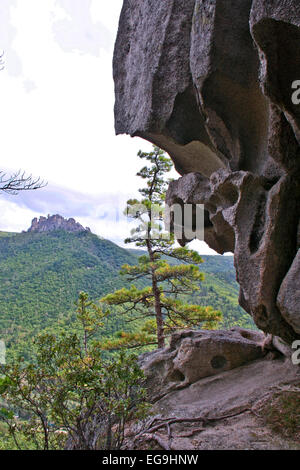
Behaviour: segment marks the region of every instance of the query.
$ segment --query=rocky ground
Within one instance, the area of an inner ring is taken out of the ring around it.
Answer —
[[[201,450],[273,450],[300,449],[300,367],[293,365],[290,359],[275,351],[263,352],[264,356],[254,360],[249,356],[251,362],[247,362],[244,354],[244,365],[236,366],[228,370],[204,373],[210,375],[199,379],[194,375],[191,382],[184,380],[174,382],[175,372],[180,367],[179,358],[188,374],[188,363],[182,352],[186,339],[176,336],[175,347],[150,353],[142,359],[148,382],[148,386],[153,402],[152,414],[146,422],[133,425],[127,432],[127,446],[132,449]],[[198,342],[198,370],[205,370],[201,367],[220,350],[220,342],[214,342],[215,332],[202,332],[206,340],[200,347]],[[278,395],[289,397],[288,409],[277,407],[274,411],[279,420],[275,431],[270,415],[270,405]],[[233,332],[222,332],[228,341],[232,340],[236,351],[237,331]],[[210,336],[212,345],[216,345],[216,350],[206,354],[207,348],[203,348]],[[191,339],[189,353],[193,348],[201,332],[195,332]],[[196,353],[194,348],[192,367],[197,370],[196,363]],[[250,351],[249,346],[242,342],[238,348]],[[227,342],[227,352],[223,355],[229,360],[230,354]],[[154,385],[155,369],[157,373],[157,385]],[[165,384],[164,392],[162,383]],[[231,366],[227,363],[227,369]],[[167,377],[171,378],[168,383]]]
[[[299,0],[164,0],[153,5],[153,0],[124,1],[114,53],[115,109],[115,133],[142,137],[168,152],[182,178],[171,183],[166,200],[170,207],[174,204],[203,204],[205,209],[204,238],[208,245],[218,253],[233,252],[240,291],[239,304],[251,315],[260,330],[280,337],[290,344],[300,337],[300,237],[300,105],[298,100],[300,73],[300,19]],[[177,237],[182,244],[186,241],[185,235]]]

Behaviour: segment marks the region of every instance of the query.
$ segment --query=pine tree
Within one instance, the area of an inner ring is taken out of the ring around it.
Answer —
[[[217,322],[222,319],[222,314],[212,308],[186,304],[182,296],[190,294],[199,289],[199,282],[203,280],[204,276],[199,270],[199,266],[203,261],[197,252],[184,247],[175,247],[174,237],[170,234],[164,236],[163,226],[164,204],[168,181],[165,176],[172,170],[172,162],[159,147],[153,147],[153,151],[147,153],[140,151],[137,156],[148,163],[136,174],[146,182],[146,186],[139,190],[142,200],[133,199],[128,201],[127,215],[138,222],[137,226],[131,231],[131,237],[125,240],[126,243],[134,243],[137,247],[147,249],[147,254],[140,257],[137,266],[124,265],[121,272],[128,280],[135,281],[146,278],[150,286],[139,290],[134,284],[128,289],[124,288],[102,298],[101,302],[109,306],[122,306],[123,314],[134,313],[131,320],[144,319],[143,327],[141,332],[137,335],[122,333],[121,338],[121,343],[152,343],[155,335],[158,348],[164,348],[166,337],[175,330],[200,326],[207,329],[215,327]],[[170,264],[170,260],[175,260],[175,264]]]

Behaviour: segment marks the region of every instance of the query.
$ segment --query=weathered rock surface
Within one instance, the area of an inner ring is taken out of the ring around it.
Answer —
[[[263,405],[269,402],[279,390],[293,390],[292,394],[300,394],[300,367],[291,363],[291,350],[282,344],[278,347],[288,356],[279,355],[275,358],[263,352],[261,347],[264,336],[259,332],[236,328],[229,331],[186,331],[173,335],[169,348],[145,354],[140,358],[147,378],[147,388],[153,403],[151,418],[145,423],[139,424],[137,429],[128,430],[127,447],[133,449],[148,449],[151,440],[151,448],[181,450],[203,449],[207,450],[236,449],[300,449],[300,442],[274,434],[265,421]]]
[[[116,99],[115,110],[116,132],[142,137],[158,145],[169,153],[183,178],[171,184],[167,202],[205,204],[205,241],[219,253],[233,250],[240,289],[240,303],[263,331],[279,336],[289,343],[300,337],[299,267],[297,255],[300,245],[300,105],[293,103],[294,82],[300,79],[300,13],[298,0],[166,0],[160,3],[153,0],[139,0],[134,3],[124,0],[114,58],[114,72]]]
[[[278,307],[288,321],[293,327],[296,332],[300,335],[300,316],[299,312],[300,298],[300,250],[298,253],[291,267],[283,281],[279,292],[278,299]]]
[[[51,217],[49,214],[47,218],[42,216],[39,219],[35,218],[32,221],[31,227],[28,230],[28,232],[48,232],[58,230],[63,230],[69,232],[75,232],[90,231],[89,227],[85,228],[77,222],[72,218],[66,219],[59,215],[52,215]]]
[[[280,387],[288,389],[300,384],[300,376],[298,368],[292,365],[290,361],[282,359],[274,360],[260,359],[248,364],[214,376],[201,379],[185,389],[174,391],[155,403],[153,411],[158,423],[163,419],[171,418],[187,420],[172,426],[171,448],[175,450],[196,449],[205,450],[300,450],[300,442],[293,439],[285,439],[276,434],[265,424],[263,415],[258,412],[260,404],[269,400]],[[165,427],[159,430],[162,441],[168,442],[168,437]],[[205,419],[192,422],[188,418],[201,418]]]
[[[268,191],[268,179],[245,171],[234,172],[219,170],[209,179],[195,173],[184,176],[170,185],[167,200],[170,206],[177,202],[193,204],[203,204],[210,216],[206,218],[205,241],[218,252],[234,251],[237,279],[240,285],[240,305],[253,316],[255,322],[260,329],[281,337],[290,344],[298,334],[293,325],[300,317],[299,303],[295,305],[297,301],[297,276],[289,273],[293,259],[296,234],[294,228],[298,201],[292,197],[291,191],[300,183],[296,181],[291,186],[289,177],[281,179]],[[280,309],[282,296],[285,296],[285,307]],[[277,301],[280,289],[282,293]],[[283,285],[283,279],[287,278]],[[289,299],[292,294],[293,300]]]
[[[147,384],[147,388],[150,392],[152,402],[173,390],[184,388],[202,378],[219,374],[225,371],[230,370],[265,356],[266,352],[262,347],[265,336],[259,332],[234,327],[231,331],[215,331],[203,330],[199,331],[187,330],[173,334],[169,347],[144,354],[140,359],[140,363],[145,372]]]

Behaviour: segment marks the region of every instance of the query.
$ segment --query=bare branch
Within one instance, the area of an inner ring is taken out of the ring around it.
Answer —
[[[21,191],[25,191],[41,189],[48,184],[39,178],[41,177],[35,178],[32,175],[26,176],[25,172],[21,172],[20,170],[10,175],[8,175],[2,171],[0,171],[0,192],[2,192],[13,195],[17,195]],[[1,64],[1,57],[0,62]]]

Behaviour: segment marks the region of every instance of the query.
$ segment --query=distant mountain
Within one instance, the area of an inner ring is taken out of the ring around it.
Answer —
[[[41,216],[39,219],[35,218],[32,221],[31,226],[27,232],[36,232],[38,233],[49,232],[57,230],[62,230],[73,233],[76,232],[81,232],[86,231],[90,232],[90,228],[85,228],[77,222],[72,218],[66,219],[58,214],[56,215],[48,215],[48,218]]]
[[[17,234],[0,232],[0,339],[4,340],[9,351],[22,351],[25,357],[30,355],[31,341],[39,332],[46,331],[71,330],[75,320],[74,303],[80,291],[88,292],[91,299],[96,300],[105,294],[127,285],[126,280],[118,273],[124,263],[135,264],[140,253],[138,250],[126,250],[107,240],[102,239],[85,229],[72,232],[60,229],[48,231],[33,231]],[[206,279],[201,285],[201,290],[190,300],[205,305],[211,305],[223,311],[225,319],[223,326],[227,328],[237,324],[248,327],[253,327],[252,319],[238,306],[238,286],[235,279],[232,257],[204,256],[205,263],[201,266],[201,270],[206,273]],[[129,330],[130,324],[124,322],[123,316],[112,318],[106,325],[106,335],[111,335],[123,328]]]

